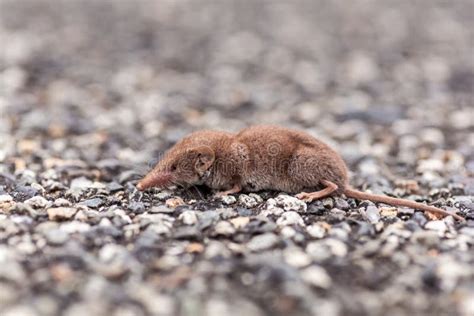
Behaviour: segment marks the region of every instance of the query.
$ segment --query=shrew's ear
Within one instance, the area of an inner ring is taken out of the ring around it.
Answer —
[[[191,151],[195,158],[195,163],[194,167],[197,172],[201,174],[208,170],[211,166],[213,163],[215,159],[215,154],[211,147],[205,146],[201,146],[191,149]]]

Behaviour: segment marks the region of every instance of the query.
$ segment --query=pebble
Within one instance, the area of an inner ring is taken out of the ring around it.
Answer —
[[[67,207],[72,206],[72,203],[66,199],[62,198],[57,198],[53,203],[54,206],[57,207]]]
[[[77,189],[81,191],[91,188],[93,188],[93,182],[90,180],[84,177],[78,177],[80,178],[76,178],[71,181],[70,188],[73,190]]]
[[[380,218],[380,213],[379,209],[375,206],[373,205],[369,205],[365,210],[365,214],[362,210],[361,212],[368,222],[372,224],[379,222]]]
[[[45,208],[51,205],[52,203],[41,196],[35,196],[25,201],[24,203],[31,206],[36,209]]]
[[[339,197],[336,197],[335,200],[335,207],[342,210],[346,210],[350,208],[350,206],[348,202],[346,200]]]
[[[6,210],[6,209],[10,208],[13,204],[13,199],[10,195],[6,194],[2,194],[4,195],[0,195],[0,209]]]
[[[68,222],[61,224],[60,229],[63,230],[68,233],[83,233],[89,231],[91,227],[90,224],[77,221],[70,221],[72,222]]]
[[[179,227],[175,230],[174,234],[174,238],[179,239],[197,239],[201,236],[201,232],[200,231],[197,227],[193,226],[182,226],[184,227]],[[157,230],[160,232],[169,232],[169,231],[168,227],[164,230]]]
[[[245,194],[240,194],[238,200],[239,198],[239,203],[243,206],[247,208],[253,208],[257,206],[258,204],[257,200],[255,198]]]
[[[45,237],[49,244],[54,245],[61,245],[65,243],[69,238],[69,235],[65,230],[61,229],[54,229],[50,230],[45,233]]]
[[[283,255],[286,262],[291,266],[298,268],[302,268],[307,266],[311,264],[312,260],[306,253],[299,248],[297,247],[289,247],[284,250]]]
[[[193,225],[197,223],[198,221],[198,217],[195,211],[190,210],[186,210],[180,214],[178,218],[181,221],[186,225]]]
[[[182,205],[185,205],[185,203],[182,198],[178,197],[174,197],[174,198],[167,199],[165,203],[167,207],[171,208],[175,208]]]
[[[380,208],[380,215],[384,217],[390,218],[394,218],[397,217],[398,213],[398,209],[395,207],[384,207]]]
[[[297,225],[304,226],[304,222],[302,218],[297,212],[293,211],[287,211],[282,214],[277,220],[277,222],[276,222],[278,226],[282,226]]]
[[[331,278],[324,268],[323,268],[319,266],[313,265],[301,271],[301,276],[304,281],[313,286],[324,289],[329,289],[332,285],[332,280]]]
[[[125,188],[122,185],[114,181],[112,182],[107,184],[106,188],[109,192],[114,193],[122,190]]]
[[[241,217],[235,217],[237,218],[230,219],[230,221],[234,226],[237,229],[241,229],[245,227],[250,221],[250,219],[249,217],[245,217],[239,216]]]
[[[78,209],[73,208],[63,207],[59,207],[55,208],[51,208],[47,209],[47,213],[49,218],[49,220],[55,221],[66,220],[70,219],[76,214],[77,210]]]
[[[175,210],[169,207],[164,205],[159,205],[161,206],[153,206],[150,210],[149,212],[152,213],[174,213]]]
[[[154,195],[158,200],[163,201],[164,201],[172,197],[173,192],[168,190],[164,190],[164,191],[159,192]]]
[[[214,230],[217,235],[228,236],[230,236],[234,234],[236,230],[234,226],[230,223],[226,221],[220,221],[215,224]]]
[[[104,201],[100,198],[94,198],[90,199],[80,202],[79,205],[83,205],[92,208],[97,208],[104,204]]]
[[[143,202],[131,201],[128,206],[129,209],[134,213],[143,213],[145,210],[145,206]]]
[[[335,208],[334,208],[329,211],[329,221],[334,222],[338,222],[342,221],[346,218],[346,214],[347,215],[345,211]]]
[[[223,204],[227,205],[231,205],[236,203],[237,199],[234,196],[230,195],[224,195],[226,196],[221,196],[220,198]],[[239,199],[240,201],[240,196]]]
[[[425,224],[424,227],[425,229],[432,230],[438,232],[440,236],[443,236],[446,232],[448,228],[446,224],[443,220],[433,220],[435,221],[430,221]]]
[[[326,234],[326,230],[324,226],[318,223],[315,223],[307,227],[307,231],[310,236],[314,238],[319,239],[324,238],[324,237]]]
[[[256,252],[261,251],[272,248],[278,244],[279,240],[277,236],[275,234],[271,233],[263,233],[265,234],[258,235],[252,238],[247,244],[247,248],[251,251]]]
[[[281,207],[286,211],[292,211],[301,212],[303,213],[307,211],[307,204],[301,200],[291,196],[287,195],[281,194],[274,199],[277,206]]]

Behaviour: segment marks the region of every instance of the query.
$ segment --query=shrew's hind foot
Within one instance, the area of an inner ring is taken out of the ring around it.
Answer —
[[[303,192],[296,195],[296,198],[303,200],[305,202],[309,203],[313,201],[327,196],[331,194],[336,191],[337,191],[338,187],[337,185],[332,182],[326,180],[322,180],[324,181],[320,181],[327,187],[319,191],[309,193]]]
[[[234,187],[229,190],[218,192],[215,195],[215,197],[221,197],[226,196],[232,194],[239,193],[242,189],[240,185],[234,185]]]

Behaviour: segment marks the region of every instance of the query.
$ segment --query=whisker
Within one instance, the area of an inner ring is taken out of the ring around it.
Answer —
[[[195,188],[201,199],[204,199],[204,197],[197,186],[196,185],[192,185],[193,188]]]

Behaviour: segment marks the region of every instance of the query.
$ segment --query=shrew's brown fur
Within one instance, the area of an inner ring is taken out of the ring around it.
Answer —
[[[435,207],[413,201],[366,193],[349,188],[348,168],[340,155],[324,143],[304,132],[276,126],[262,125],[247,128],[236,134],[216,131],[201,131],[193,133],[183,139],[170,149],[152,171],[138,183],[137,188],[141,191],[153,186],[164,187],[172,184],[187,185],[201,184],[220,191],[219,196],[243,191],[252,192],[263,190],[272,190],[297,193],[297,197],[309,202],[333,194],[345,194],[350,197],[399,206],[405,206],[443,215],[451,215],[460,220],[465,220],[460,216]]]

